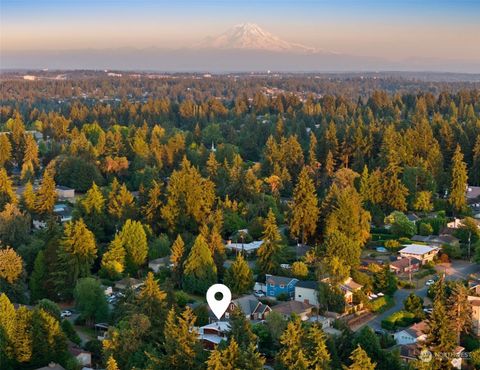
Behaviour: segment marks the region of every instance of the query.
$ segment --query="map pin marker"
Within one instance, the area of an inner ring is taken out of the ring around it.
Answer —
[[[226,286],[222,284],[213,284],[208,290],[206,294],[206,298],[209,306],[215,315],[219,320],[223,315],[227,309],[231,301],[231,293],[230,289]],[[217,300],[215,297],[215,293],[221,293],[223,296],[221,300]]]

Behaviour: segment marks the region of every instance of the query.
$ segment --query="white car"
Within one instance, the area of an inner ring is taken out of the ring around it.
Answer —
[[[61,318],[63,318],[70,317],[72,314],[72,312],[68,310],[65,310],[61,312]]]
[[[426,286],[430,286],[434,284],[436,282],[432,279],[428,279],[430,280],[427,280],[425,284]]]
[[[266,294],[262,291],[255,291],[254,294],[254,296],[259,297],[264,297],[265,295]]]

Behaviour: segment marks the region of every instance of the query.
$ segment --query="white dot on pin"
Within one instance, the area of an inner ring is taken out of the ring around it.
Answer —
[[[208,290],[206,294],[207,303],[212,311],[219,320],[223,315],[227,309],[231,301],[231,293],[230,289],[226,286],[222,284],[213,284]],[[217,299],[218,296],[221,296],[221,298]]]

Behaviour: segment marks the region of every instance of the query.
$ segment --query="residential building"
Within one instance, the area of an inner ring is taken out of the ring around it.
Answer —
[[[149,261],[148,266],[151,269],[156,273],[162,268],[165,268],[170,266],[170,256],[165,256],[167,257],[163,257],[155,259],[151,261]]]
[[[475,203],[475,202],[480,200],[480,186],[468,186],[467,189],[466,194],[467,202],[470,203]]]
[[[390,270],[396,274],[400,274],[409,273],[415,272],[419,270],[421,263],[421,261],[415,258],[401,258],[391,263],[390,264]]]
[[[283,293],[287,295],[291,299],[293,299],[295,295],[295,285],[299,280],[295,278],[288,277],[278,276],[267,274],[266,277],[266,287],[267,291],[266,295],[269,297],[276,297]]]
[[[144,284],[144,282],[138,279],[127,277],[120,280],[115,283],[115,288],[119,290],[124,290],[128,288],[136,289],[140,287]]]
[[[91,366],[92,363],[91,352],[87,351],[76,345],[72,343],[69,344],[68,350],[76,359],[79,364],[83,366]]]
[[[318,301],[318,283],[315,281],[299,281],[295,286],[295,301],[303,302],[314,305],[314,306],[318,306],[319,302]]]
[[[212,350],[222,341],[227,340],[227,335],[230,330],[230,324],[225,321],[217,321],[204,326],[200,327],[198,331],[199,333],[199,338],[202,342],[205,349]]]
[[[307,303],[295,301],[286,301],[272,307],[272,311],[276,312],[280,314],[287,320],[294,314],[299,317],[303,321],[307,321],[312,314],[313,305]]]
[[[404,362],[409,363],[414,361],[418,361],[419,358],[424,348],[416,343],[411,344],[403,345],[398,346],[399,350],[400,357]],[[465,347],[457,346],[454,352],[455,354],[454,358],[451,361],[452,367],[456,369],[462,369],[462,353]]]
[[[268,305],[261,302],[253,295],[248,295],[232,300],[226,312],[224,318],[228,319],[233,311],[238,308],[244,313],[247,319],[252,320],[264,320],[268,314],[272,309]]]
[[[258,241],[254,241],[249,243],[232,243],[231,240],[228,240],[226,246],[227,249],[234,251],[240,252],[244,252],[250,254],[256,252],[260,247],[263,243],[263,241],[262,240]]]
[[[349,276],[340,286],[341,289],[344,294],[345,301],[347,305],[351,305],[353,302],[353,295],[354,293],[362,288],[362,285],[361,285],[357,283],[350,277]]]
[[[426,339],[426,332],[428,325],[425,320],[411,326],[407,328],[394,333],[394,339],[396,340],[397,344],[404,345],[422,342]]]
[[[440,249],[437,247],[425,245],[413,244],[409,244],[399,251],[400,256],[404,258],[415,258],[421,261],[422,265],[433,260],[438,253]]]
[[[472,328],[475,335],[480,336],[480,297],[476,296],[469,296],[468,299],[472,307]]]
[[[72,208],[65,204],[55,204],[54,207],[53,211],[56,216],[61,223],[68,222],[72,220]]]
[[[58,185],[56,186],[56,190],[57,196],[61,199],[66,199],[73,200],[75,196],[75,190],[71,188],[64,186]]]

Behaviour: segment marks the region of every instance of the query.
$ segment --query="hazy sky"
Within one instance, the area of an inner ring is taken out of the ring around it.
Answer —
[[[252,22],[284,39],[335,52],[391,58],[447,58],[480,61],[480,0],[406,0],[400,1],[378,0],[339,0],[335,1],[315,0],[263,0],[259,1],[185,0],[156,1],[152,0],[0,0],[0,48],[5,51],[22,50],[49,50],[132,47],[180,47],[192,45],[208,35],[215,35],[238,23]]]

